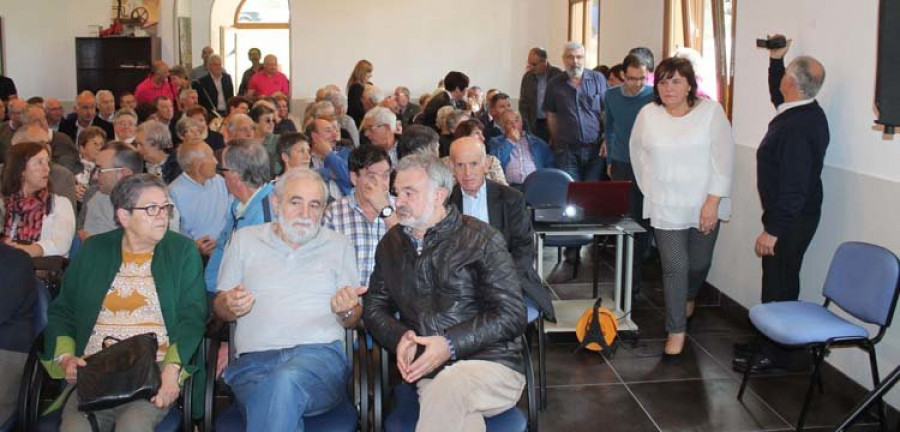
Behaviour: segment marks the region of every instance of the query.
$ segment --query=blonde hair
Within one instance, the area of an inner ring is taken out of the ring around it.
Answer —
[[[347,87],[347,92],[349,92],[350,87],[354,84],[366,85],[366,74],[373,72],[373,67],[372,63],[367,60],[363,59],[357,62],[348,80]]]

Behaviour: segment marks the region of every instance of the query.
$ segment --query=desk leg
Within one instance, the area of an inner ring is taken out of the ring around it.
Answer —
[[[623,312],[627,315],[630,313],[632,305],[633,271],[633,262],[634,258],[633,255],[633,235],[626,235],[625,238],[626,247],[625,278],[625,286],[623,304]]]
[[[623,238],[624,234],[620,231],[616,235],[616,253],[615,276],[615,285],[613,293],[613,307],[618,309],[622,293],[622,273],[623,267],[622,268],[623,257]]]

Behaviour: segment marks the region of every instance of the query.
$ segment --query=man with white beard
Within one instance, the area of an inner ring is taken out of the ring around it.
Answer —
[[[327,200],[325,184],[316,172],[306,168],[294,168],[282,175],[276,183],[270,201],[274,210],[275,221],[242,229],[234,234],[223,260],[214,307],[217,316],[225,321],[237,321],[233,341],[238,356],[226,369],[224,379],[231,387],[244,412],[248,430],[304,430],[302,417],[327,411],[344,402],[350,369],[343,345],[344,328],[356,327],[362,312],[359,297],[366,289],[358,284],[357,261],[353,245],[341,234],[319,226]]]
[[[603,135],[602,114],[607,84],[603,74],[584,68],[585,58],[584,46],[576,42],[568,42],[565,47],[563,58],[566,73],[557,75],[548,82],[542,109],[547,112],[547,124],[550,134],[550,143],[554,154],[557,167],[567,172],[577,181],[590,181],[599,180],[605,171],[604,163],[600,156],[600,144]]]

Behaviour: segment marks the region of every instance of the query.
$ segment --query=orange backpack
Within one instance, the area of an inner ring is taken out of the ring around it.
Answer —
[[[601,306],[602,299],[598,298],[593,307],[585,312],[579,319],[576,325],[576,336],[580,344],[576,352],[585,349],[596,352],[607,350],[612,355],[614,355],[617,347],[618,322],[614,313],[608,309]]]

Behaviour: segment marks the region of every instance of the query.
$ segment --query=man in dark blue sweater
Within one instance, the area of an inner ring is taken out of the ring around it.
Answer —
[[[815,98],[825,79],[825,68],[814,58],[805,56],[797,57],[785,68],[783,58],[790,46],[790,40],[785,48],[770,51],[769,84],[771,99],[778,111],[757,151],[757,185],[763,209],[763,231],[756,240],[755,253],[762,258],[762,302],[798,300],[800,289],[800,273],[803,257],[815,233],[820,219],[823,194],[821,174],[829,138],[828,122],[824,112]],[[755,370],[784,366],[785,353],[766,346],[762,354],[753,366]],[[735,346],[735,367],[746,367],[746,347]]]

